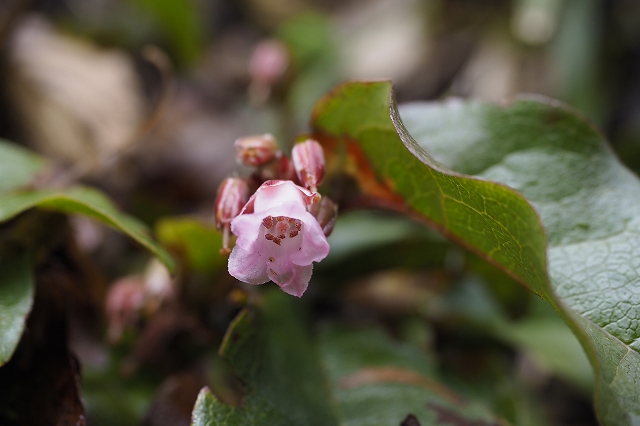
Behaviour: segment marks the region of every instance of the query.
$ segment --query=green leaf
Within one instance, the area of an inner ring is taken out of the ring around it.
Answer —
[[[212,425],[319,425],[328,426],[338,424],[333,415],[316,354],[299,318],[293,310],[290,298],[276,289],[267,293],[264,302],[264,312],[260,314],[252,310],[242,311],[230,326],[220,349],[220,355],[229,362],[246,387],[247,393],[243,403],[238,407],[230,406],[219,401],[208,391],[203,390],[198,399],[193,416],[193,424],[197,426]]]
[[[555,316],[536,316],[514,323],[504,323],[500,333],[507,341],[511,342],[517,347],[526,351],[544,368],[548,371],[555,373],[576,385],[587,393],[593,389],[593,377],[589,363],[579,343],[563,321],[555,313]]]
[[[497,265],[544,298],[559,311],[572,328],[588,354],[596,373],[595,404],[600,421],[604,424],[640,424],[640,400],[636,397],[640,382],[640,309],[640,285],[637,278],[640,219],[640,186],[637,179],[615,159],[602,136],[583,119],[560,105],[541,99],[521,99],[508,106],[454,100],[443,104],[418,104],[402,108],[402,117],[410,132],[405,129],[392,98],[391,84],[387,82],[345,84],[317,103],[313,118],[314,133],[327,150],[329,178],[355,182],[359,193],[346,204],[384,206],[403,211],[429,224],[454,240]]]
[[[145,13],[142,19],[151,20],[155,28],[166,40],[176,59],[183,65],[190,65],[198,58],[204,45],[205,30],[203,16],[198,3],[193,0],[178,1],[168,0],[133,0],[133,3],[140,7]]]
[[[149,236],[147,228],[136,219],[119,211],[104,194],[95,189],[84,187],[74,187],[66,190],[41,190],[26,192],[19,192],[0,194],[0,222],[6,221],[27,210],[35,207],[67,213],[81,214],[98,220],[119,230],[129,236],[155,255],[173,272],[175,264],[170,255]]]
[[[264,311],[245,310],[234,320],[227,333],[220,351],[246,386],[246,395],[239,407],[222,403],[206,388],[202,390],[195,405],[192,424],[197,426],[214,425],[317,425],[321,426],[342,425],[399,425],[411,412],[423,424],[446,424],[445,419],[461,419],[480,425],[496,423],[481,407],[465,403],[433,378],[434,369],[430,360],[419,350],[409,345],[392,341],[376,329],[357,331],[327,327],[319,338],[320,358],[302,324],[302,319],[294,308],[294,299],[278,290],[268,291],[262,305]]]
[[[21,147],[7,141],[0,139],[0,192],[5,192],[13,188],[26,185],[32,181],[36,174],[43,171],[46,165],[46,160]]]
[[[25,326],[26,319],[33,305],[34,289],[34,282],[31,265],[26,255],[16,259],[6,258],[0,260],[0,366],[7,362],[11,357],[17,346]]]
[[[399,425],[410,413],[423,425],[457,424],[496,425],[496,420],[483,407],[467,401],[440,383],[435,377],[435,369],[431,360],[417,348],[406,343],[394,341],[377,329],[352,330],[347,328],[332,326],[321,333],[319,346],[323,365],[329,378],[333,399],[337,405],[341,425],[354,426]]]
[[[227,257],[220,254],[222,246],[222,235],[213,226],[209,225],[198,219],[189,217],[169,217],[160,219],[156,224],[155,232],[159,241],[165,245],[173,248],[182,253],[188,266],[192,269],[204,273],[216,272],[227,264]]]

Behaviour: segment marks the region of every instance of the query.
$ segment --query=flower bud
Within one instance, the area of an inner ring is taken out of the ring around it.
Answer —
[[[275,155],[275,160],[257,169],[253,176],[258,186],[267,181],[272,180],[295,180],[296,174],[290,159],[280,151]]]
[[[256,47],[251,57],[248,71],[250,78],[250,83],[248,92],[251,103],[256,106],[264,104],[272,95],[272,91],[284,82],[286,75],[291,63],[290,53],[285,44],[276,40],[266,40],[259,43]]]
[[[145,294],[144,285],[140,276],[128,276],[120,279],[110,286],[107,293],[105,308],[108,322],[108,328],[107,332],[108,340],[112,343],[119,341],[125,328],[134,325],[138,319],[140,311],[143,307],[145,300]]]
[[[249,136],[237,139],[234,143],[236,151],[236,159],[239,164],[256,167],[264,165],[274,159],[278,150],[277,142],[271,134],[259,135]]]
[[[284,76],[290,61],[289,52],[285,44],[277,40],[264,40],[257,44],[250,59],[249,67],[249,71],[252,81],[271,86]]]
[[[249,198],[249,188],[246,180],[239,178],[226,178],[219,186],[215,204],[215,215],[216,225],[218,229],[223,231],[223,246],[221,250],[221,254],[229,254],[230,250],[228,246],[230,229],[229,228],[231,220],[235,218],[239,214]]]
[[[307,206],[307,210],[314,216],[320,225],[326,237],[328,237],[333,230],[338,214],[338,207],[336,203],[327,196],[323,196],[318,202],[315,202]]]
[[[324,175],[325,165],[325,161],[322,147],[317,141],[309,139],[301,143],[296,144],[293,148],[292,153],[292,158],[295,171],[302,185],[315,193],[318,186],[322,181]]]

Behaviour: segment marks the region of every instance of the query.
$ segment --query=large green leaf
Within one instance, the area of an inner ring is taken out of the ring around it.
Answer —
[[[119,211],[104,194],[97,190],[86,187],[75,187],[65,190],[51,190],[47,189],[32,191],[4,193],[0,193],[0,222],[6,221],[27,210],[35,207],[67,213],[81,214],[96,219],[125,233],[162,260],[169,269],[173,271],[175,265],[173,259],[164,249],[151,239],[145,226],[136,219]]]
[[[25,326],[26,319],[33,305],[34,283],[31,265],[26,256],[21,256],[15,259],[0,259],[0,365],[6,363],[11,357],[19,341]]]
[[[640,183],[613,156],[602,136],[583,119],[560,105],[545,100],[522,99],[508,105],[453,101],[443,104],[420,104],[404,107],[401,114],[410,131],[405,129],[392,98],[391,84],[387,82],[345,84],[317,103],[313,118],[314,136],[323,143],[327,152],[329,178],[355,183],[356,196],[342,201],[356,205],[378,205],[400,210],[428,223],[454,240],[494,263],[544,298],[562,314],[583,345],[596,371],[595,403],[602,424],[640,424],[640,343],[640,285],[637,273],[640,221]]]
[[[423,425],[444,425],[453,420],[461,424],[492,425],[496,422],[482,407],[467,403],[433,378],[434,370],[430,359],[415,347],[393,341],[376,329],[354,330],[327,326],[318,340],[319,356],[302,324],[302,319],[294,308],[295,299],[275,289],[266,293],[261,311],[245,310],[232,323],[221,348],[221,355],[228,360],[246,387],[246,395],[241,405],[233,406],[222,403],[206,388],[199,395],[193,414],[193,425],[253,425],[257,426],[300,425],[330,426],[335,425],[399,425],[411,414]]]

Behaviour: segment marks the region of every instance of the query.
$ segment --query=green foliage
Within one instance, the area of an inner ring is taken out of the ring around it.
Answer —
[[[126,234],[159,258],[172,271],[176,265],[169,254],[150,237],[147,228],[138,220],[119,211],[104,194],[93,188],[78,186],[63,190],[44,189],[32,191],[20,192],[0,193],[0,221],[6,221],[27,210],[37,207],[44,209],[66,213],[81,214],[98,220]]]
[[[274,289],[265,294],[261,311],[245,310],[238,316],[229,329],[221,348],[221,355],[226,358],[246,386],[246,395],[242,403],[236,407],[222,403],[205,388],[199,395],[193,414],[193,426],[214,425],[362,425],[399,424],[411,413],[423,424],[445,424],[453,419],[481,425],[495,424],[495,420],[479,407],[465,402],[458,396],[436,380],[431,360],[415,347],[393,341],[376,329],[352,330],[335,326],[326,326],[316,343],[319,352],[303,326],[304,320],[294,307],[293,298]]]
[[[0,366],[7,362],[11,357],[19,341],[25,326],[25,322],[33,304],[34,288],[33,276],[30,263],[24,254],[16,258],[6,258],[0,260]]]
[[[182,254],[187,266],[196,271],[204,273],[212,273],[226,266],[226,258],[219,253],[222,246],[222,235],[214,227],[194,218],[186,217],[167,217],[159,220],[156,225],[155,230],[158,240],[166,246],[171,247]]]
[[[28,184],[34,180],[37,174],[44,171],[46,164],[41,158],[5,141],[0,141],[0,176],[6,177],[0,187],[0,222],[6,222],[31,209],[36,208],[64,213],[81,214],[100,221],[126,234],[164,262],[171,271],[175,268],[174,261],[168,253],[150,237],[147,229],[141,222],[119,211],[104,194],[93,188],[77,186],[66,189],[27,189]],[[8,256],[0,260],[2,271],[0,286],[0,364],[4,363],[10,358],[18,343],[33,301],[34,288],[31,267],[25,259],[13,260]],[[32,235],[27,235],[23,237],[28,240],[23,246],[33,249],[29,244],[37,244]]]
[[[131,0],[135,4],[145,11],[145,18],[151,18],[156,29],[167,41],[172,52],[179,63],[183,65],[190,65],[198,58],[204,44],[204,29],[202,16],[195,1],[191,0]]]
[[[0,158],[2,162],[0,169],[0,192],[5,192],[11,189],[23,186],[29,184],[37,173],[44,171],[46,166],[46,161],[42,158],[34,154],[23,148],[4,140],[0,139]]]
[[[201,392],[195,407],[193,424],[197,426],[212,425],[244,425],[248,424],[263,425],[337,425],[330,406],[318,360],[299,316],[294,310],[289,297],[278,290],[273,290],[266,294],[263,313],[248,310],[242,311],[230,326],[220,349],[221,356],[226,358],[246,387],[246,395],[242,404],[236,408],[222,403],[206,390]]]
[[[295,119],[300,129],[304,129],[307,123],[310,112],[317,99],[342,79],[339,71],[338,50],[334,36],[334,24],[325,16],[315,13],[307,13],[298,16],[285,23],[277,32],[277,36],[289,46],[297,76],[291,84],[288,102],[295,115]]]
[[[330,387],[341,420],[340,425],[359,426],[392,425],[400,424],[410,413],[423,425],[445,424],[456,419],[464,423],[483,425],[495,424],[495,419],[481,407],[471,404],[439,382],[433,363],[421,350],[411,344],[393,341],[378,329],[373,328],[356,330],[336,326],[326,327],[319,339],[319,344],[322,363],[330,382]]]
[[[640,416],[637,388],[640,381],[640,357],[638,353],[637,300],[639,293],[635,262],[638,243],[638,181],[612,155],[601,135],[582,118],[561,106],[540,99],[521,99],[508,106],[456,101],[443,104],[419,104],[402,108],[402,118],[407,124],[406,129],[393,101],[390,82],[345,84],[319,102],[314,112],[313,124],[316,137],[324,143],[330,158],[328,167],[337,179],[349,178],[357,182],[360,192],[356,200],[359,204],[386,205],[418,217],[458,242],[502,268],[553,305],[572,327],[590,357],[596,373],[596,409],[603,424],[636,424]]]

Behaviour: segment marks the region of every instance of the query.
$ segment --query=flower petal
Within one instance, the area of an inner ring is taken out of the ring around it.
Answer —
[[[254,202],[254,211],[259,212],[267,210],[280,205],[283,200],[296,203],[303,207],[311,203],[314,194],[295,184],[292,181],[272,180],[264,183],[256,192]]]
[[[291,264],[287,274],[283,274],[273,275],[270,269],[268,273],[270,279],[280,286],[283,291],[297,297],[301,297],[307,288],[312,275],[313,268],[312,264],[301,266]]]
[[[252,251],[253,246],[260,234],[260,227],[263,216],[260,214],[251,213],[253,214],[242,214],[234,218],[231,222],[231,232],[237,236],[236,245],[241,247],[247,251]]]
[[[241,246],[236,245],[230,255],[228,263],[228,271],[232,276],[241,281],[254,285],[266,283],[270,279],[267,274],[267,269],[266,265],[267,261],[265,254],[260,251],[250,251],[244,250]]]
[[[302,249],[296,252],[291,255],[291,262],[296,265],[307,265],[312,263],[313,261],[318,262],[325,258],[329,254],[330,247],[325,235],[321,227],[315,218],[309,213],[305,211],[297,217],[303,222],[303,233]]]

